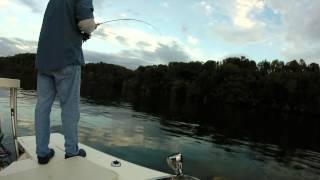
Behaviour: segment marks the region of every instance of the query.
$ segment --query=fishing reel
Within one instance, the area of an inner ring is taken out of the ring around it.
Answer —
[[[82,41],[85,42],[91,38],[91,33],[87,33],[83,31],[81,31],[82,37]],[[102,24],[103,23],[97,23],[95,29]]]
[[[91,34],[83,32],[81,32],[82,36],[82,42],[85,42],[91,38]]]

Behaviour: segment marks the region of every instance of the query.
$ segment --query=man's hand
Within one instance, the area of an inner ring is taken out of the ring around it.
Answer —
[[[97,28],[99,24],[96,24],[93,18],[89,19],[87,19],[83,20],[78,23],[79,28],[83,37],[83,42],[87,41],[91,37],[91,33]]]
[[[95,22],[93,18],[89,18],[91,19],[87,19],[80,21],[78,24],[78,28],[79,26],[80,31],[82,31],[86,33],[91,33],[97,28],[97,24]]]

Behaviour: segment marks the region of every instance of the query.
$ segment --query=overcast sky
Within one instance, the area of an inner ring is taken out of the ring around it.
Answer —
[[[191,0],[172,0],[168,1],[162,0],[93,0],[95,8],[95,17],[98,22],[120,18],[134,18],[146,21],[156,27],[160,33],[144,24],[135,22],[117,22],[99,27],[91,39],[83,45],[87,62],[96,62],[101,61],[125,66],[131,68],[135,68],[140,65],[167,63],[171,61],[205,61],[210,59],[217,60],[230,56],[237,56],[244,55],[257,61],[279,59],[285,61],[303,58],[309,63],[314,62],[320,63],[320,0],[314,0],[214,0],[203,1]],[[0,57],[25,52],[35,52],[36,50],[43,16],[48,0],[0,0]]]

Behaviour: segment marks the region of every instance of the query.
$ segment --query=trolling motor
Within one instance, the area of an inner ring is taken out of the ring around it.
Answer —
[[[183,171],[182,173],[183,167],[183,161],[182,154],[180,153],[177,153],[173,154],[167,157],[167,162],[169,166],[169,167],[173,169],[177,177],[178,176],[183,176]]]
[[[200,179],[191,176],[185,175],[183,173],[183,158],[181,153],[176,153],[167,157],[167,159],[166,159],[169,166],[169,167],[173,169],[176,175],[168,178],[162,180],[198,180]]]

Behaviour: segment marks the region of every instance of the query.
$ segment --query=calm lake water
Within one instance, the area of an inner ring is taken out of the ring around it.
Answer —
[[[85,144],[101,151],[140,165],[165,172],[173,173],[166,165],[165,158],[169,155],[175,152],[182,152],[184,156],[184,173],[206,180],[213,180],[219,177],[230,180],[320,180],[320,153],[307,150],[298,149],[289,155],[283,156],[282,150],[276,145],[249,142],[235,139],[229,139],[218,133],[212,128],[199,125],[167,120],[153,115],[134,111],[129,103],[112,103],[105,105],[99,105],[86,99],[81,99],[81,117],[79,125],[79,131],[80,141]],[[34,135],[34,109],[36,102],[36,93],[32,91],[19,91],[18,104],[18,117],[19,121],[18,130],[18,136],[30,135]],[[10,149],[12,149],[10,117],[9,108],[9,99],[7,91],[0,90],[0,117],[2,117],[2,128],[5,134],[3,144]],[[52,132],[61,132],[60,112],[57,100],[52,108],[51,121]],[[210,135],[203,135],[202,131],[209,132]]]

